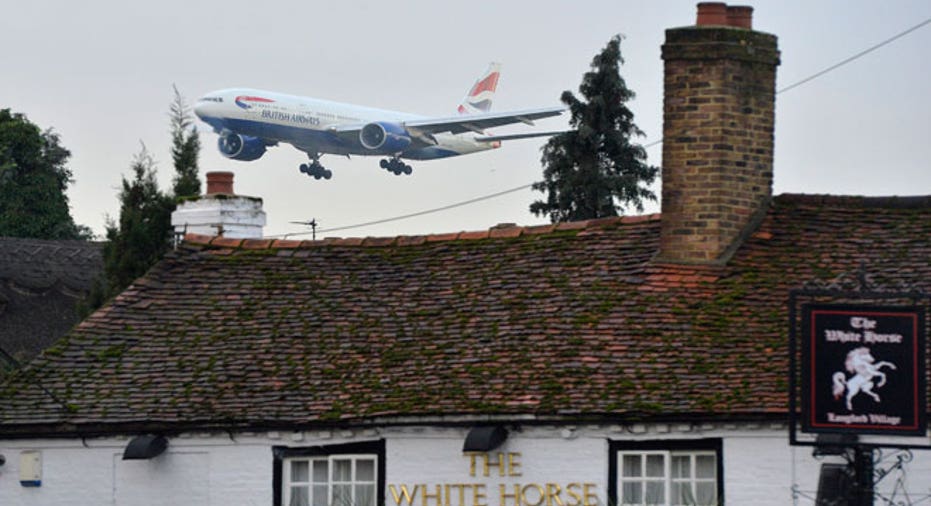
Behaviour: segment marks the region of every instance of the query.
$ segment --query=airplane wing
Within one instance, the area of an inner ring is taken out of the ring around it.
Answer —
[[[532,125],[534,120],[557,116],[563,113],[565,109],[561,107],[553,107],[530,110],[468,115],[462,115],[445,118],[433,118],[409,121],[403,123],[407,128],[430,134],[445,133],[459,134],[469,131],[481,133],[486,129],[510,124],[521,123]]]
[[[562,106],[529,110],[451,116],[444,118],[427,118],[402,121],[398,123],[411,133],[427,136],[440,133],[460,134],[469,131],[482,134],[485,129],[517,123],[524,123],[530,125],[536,120],[560,115],[566,110]],[[334,130],[338,133],[358,132],[363,125],[345,125]]]
[[[478,136],[474,138],[476,142],[488,142],[486,143],[501,141],[505,141],[529,138],[555,136],[566,132],[564,131],[551,131],[549,132],[536,132],[516,134],[485,136]]]

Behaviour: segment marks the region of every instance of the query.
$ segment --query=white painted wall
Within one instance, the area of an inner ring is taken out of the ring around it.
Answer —
[[[182,202],[171,216],[171,223],[176,233],[182,234],[189,233],[208,235],[222,235],[228,238],[261,238],[263,234],[263,228],[266,223],[266,214],[262,208],[262,200],[257,198],[236,196],[225,196],[221,198],[207,195],[196,200]]]
[[[606,504],[609,440],[643,440],[722,437],[726,504],[735,505],[783,506],[793,504],[793,485],[799,492],[796,504],[812,505],[821,461],[811,458],[811,448],[790,448],[785,426],[637,425],[633,426],[526,427],[510,433],[507,442],[494,452],[519,453],[517,476],[498,476],[493,466],[491,476],[470,476],[470,459],[461,452],[467,428],[403,427],[327,432],[237,434],[233,440],[226,434],[189,434],[171,438],[166,453],[150,461],[122,461],[122,453],[130,438],[108,438],[81,440],[0,440],[0,452],[7,460],[0,470],[0,506],[67,505],[75,504],[133,506],[190,504],[223,506],[238,505],[272,505],[272,446],[306,446],[386,439],[386,483],[398,490],[400,486],[458,484],[483,484],[489,506],[499,506],[499,485],[555,484],[564,488],[568,483],[591,483],[601,505]],[[914,500],[929,493],[927,476],[931,475],[931,452],[915,452],[915,460],[908,465],[908,486]],[[19,483],[19,453],[28,450],[42,451],[42,487],[24,488]],[[390,491],[386,490],[386,506],[398,506]],[[894,477],[884,480],[884,485],[894,483]]]

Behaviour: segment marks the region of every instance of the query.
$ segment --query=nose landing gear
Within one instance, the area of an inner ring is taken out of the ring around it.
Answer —
[[[412,166],[403,163],[398,157],[387,159],[382,159],[380,162],[380,167],[393,173],[397,176],[402,174],[409,175],[412,173]]]

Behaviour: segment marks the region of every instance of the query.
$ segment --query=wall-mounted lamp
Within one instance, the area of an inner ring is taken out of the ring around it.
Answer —
[[[129,443],[124,451],[123,460],[142,460],[154,458],[162,453],[167,449],[168,441],[166,437],[158,435],[144,435],[133,438]]]
[[[848,449],[855,445],[859,437],[855,434],[843,434],[823,433],[816,436],[816,445],[813,451],[813,456],[817,457],[831,455],[845,455]]]
[[[481,452],[486,452],[498,447],[507,439],[508,431],[502,426],[479,426],[471,428],[465,440],[463,448],[464,452],[472,451]]]

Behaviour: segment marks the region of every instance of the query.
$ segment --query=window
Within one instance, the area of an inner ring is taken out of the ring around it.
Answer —
[[[609,488],[609,494],[619,506],[713,506],[724,503],[721,494],[721,477],[720,440],[668,440],[648,442],[611,442],[611,462],[612,484]]]
[[[284,504],[288,506],[375,506],[377,458],[373,455],[339,455],[324,457],[302,458],[287,458],[284,462]]]
[[[273,447],[275,460],[274,477],[275,505],[284,506],[375,506],[384,502],[384,441],[379,442],[294,448],[286,447]]]

